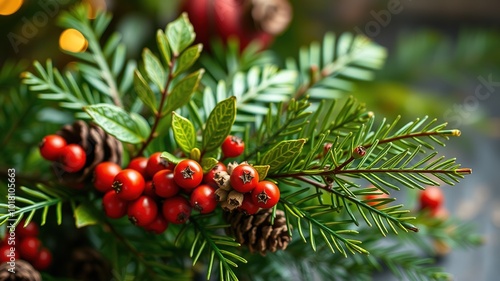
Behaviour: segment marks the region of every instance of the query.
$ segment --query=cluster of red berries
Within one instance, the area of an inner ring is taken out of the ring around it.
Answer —
[[[216,200],[221,203],[221,207],[227,211],[232,211],[236,209],[240,210],[248,214],[255,214],[261,208],[272,208],[277,204],[280,198],[280,191],[276,184],[270,181],[259,181],[259,175],[255,168],[245,162],[240,164],[233,162],[228,165],[227,169],[223,169],[220,164],[207,174],[209,177],[208,182],[216,184],[218,188],[215,192]]]
[[[62,137],[58,135],[46,135],[43,139],[39,146],[40,153],[44,159],[51,161],[57,161],[61,166],[63,170],[69,173],[74,173],[79,171],[85,166],[86,160],[86,154],[84,149],[80,145],[76,144],[67,144],[66,140]]]
[[[32,264],[34,268],[41,271],[46,269],[52,264],[52,254],[47,248],[43,246],[41,242],[37,237],[39,233],[38,225],[32,221],[24,228],[25,221],[23,219],[16,227],[14,232],[8,232],[4,240],[0,242],[0,263],[7,262],[17,259],[23,259]]]
[[[161,152],[153,153],[149,158],[141,157],[133,159],[123,171],[117,164],[110,162],[104,162],[97,165],[94,171],[94,186],[99,191],[105,193],[102,203],[106,215],[111,218],[120,218],[126,215],[133,224],[158,234],[163,233],[168,227],[168,223],[180,224],[184,223],[189,219],[193,207],[201,213],[208,213],[214,211],[217,205],[215,198],[215,188],[202,182],[204,177],[201,165],[195,161],[187,158],[175,165],[161,158]]]

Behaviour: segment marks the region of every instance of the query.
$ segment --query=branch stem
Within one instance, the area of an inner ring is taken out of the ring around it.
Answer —
[[[171,60],[169,65],[167,81],[166,82],[165,87],[161,94],[160,104],[159,102],[158,110],[155,114],[155,119],[150,133],[148,137],[139,150],[135,155],[134,158],[143,155],[143,154],[147,147],[153,140],[153,139],[157,137],[156,131],[162,118],[165,116],[162,111],[166,101],[168,95],[168,91],[171,83],[174,77],[173,72],[174,65],[178,55],[174,55]]]

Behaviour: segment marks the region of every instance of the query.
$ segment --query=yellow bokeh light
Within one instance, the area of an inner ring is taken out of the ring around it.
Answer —
[[[88,43],[82,33],[75,29],[67,29],[61,33],[59,40],[59,44],[60,48],[66,51],[73,52],[83,52],[87,49]]]
[[[104,0],[83,0],[82,2],[86,5],[88,6],[88,15],[87,15],[89,19],[94,19],[96,16],[98,11],[105,11],[107,8],[106,1]]]
[[[0,0],[0,15],[10,15],[14,13],[19,10],[23,3],[23,0]]]

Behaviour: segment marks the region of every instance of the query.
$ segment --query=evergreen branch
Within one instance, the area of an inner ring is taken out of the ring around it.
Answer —
[[[387,266],[396,277],[400,279],[407,279],[412,281],[427,280],[451,280],[451,275],[442,271],[442,268],[431,266],[435,262],[434,259],[417,257],[412,253],[401,249],[401,245],[396,245],[386,247],[380,247],[380,245],[374,246],[370,252],[372,253],[374,258],[370,260],[373,265],[380,270],[381,266],[381,263]]]
[[[309,103],[307,99],[304,99],[300,101],[291,100],[286,111],[285,112],[286,116],[284,121],[281,120],[281,114],[272,114],[272,106],[269,107],[268,113],[265,118],[260,127],[256,137],[258,145],[244,157],[246,160],[250,159],[255,156],[258,152],[263,151],[271,145],[287,138],[288,136],[296,134],[303,129],[303,127],[307,122],[307,120],[311,113],[304,111],[309,107]],[[282,108],[282,106],[278,105],[278,109]]]
[[[25,197],[16,196],[14,202],[4,203],[0,203],[0,209],[4,209],[9,212],[0,215],[0,226],[6,223],[13,217],[18,217],[17,222],[25,215],[28,214],[28,221],[30,221],[36,211],[43,209],[41,221],[41,225],[44,225],[47,217],[49,208],[55,206],[56,206],[56,215],[58,224],[61,224],[62,220],[62,203],[67,200],[71,201],[70,197],[57,197],[62,194],[48,193],[43,187],[39,186],[40,191],[33,191],[25,187],[20,187],[23,192],[39,200],[34,201]],[[28,204],[22,207],[17,206],[16,201]]]
[[[337,36],[332,33],[325,34],[321,47],[316,41],[308,47],[302,48],[299,53],[298,64],[292,58],[287,61],[287,69],[295,70],[299,72],[299,77],[294,98],[298,99],[308,93],[312,99],[329,99],[338,98],[338,93],[351,89],[351,84],[348,79],[352,79],[365,80],[372,79],[373,75],[372,71],[381,68],[385,60],[386,54],[385,50],[371,42],[369,38],[361,35],[354,35],[347,33]]]
[[[207,273],[207,280],[211,279],[210,278],[215,257],[219,260],[220,276],[221,280],[238,280],[238,279],[232,267],[239,267],[236,263],[229,259],[230,257],[244,263],[248,262],[242,257],[233,252],[227,251],[222,249],[217,245],[224,245],[234,247],[242,246],[232,238],[220,236],[208,233],[206,229],[215,229],[223,227],[213,226],[207,226],[201,223],[198,218],[192,216],[190,219],[191,224],[193,225],[197,234],[195,239],[193,242],[190,255],[193,259],[193,265],[194,265],[204,250],[206,246],[208,246],[210,258]]]
[[[67,28],[73,28],[81,32],[88,41],[89,51],[92,58],[93,62],[97,67],[98,72],[100,75],[96,78],[102,78],[103,82],[107,85],[107,89],[102,89],[103,94],[109,94],[114,104],[119,107],[123,107],[121,99],[122,95],[118,92],[118,88],[115,75],[112,72],[100,44],[100,37],[108,25],[111,20],[111,16],[102,12],[98,13],[93,25],[87,16],[88,12],[86,6],[82,5],[69,12],[63,12],[59,20],[61,25]],[[69,52],[70,55],[74,55],[78,58],[82,57],[77,54]],[[94,77],[97,73],[93,73]]]
[[[317,197],[316,193],[315,195],[305,198],[296,202],[292,202],[290,198],[295,196],[293,195],[286,198],[280,198],[280,202],[284,206],[286,210],[297,218],[297,227],[300,235],[305,242],[307,241],[302,229],[302,221],[306,221],[309,228],[309,241],[311,246],[314,251],[317,249],[315,239],[316,235],[314,231],[319,231],[323,240],[333,254],[336,248],[343,256],[347,257],[347,252],[344,247],[352,254],[358,253],[367,254],[369,253],[364,248],[360,247],[361,241],[347,238],[343,236],[345,234],[350,235],[359,233],[354,230],[334,230],[325,223],[324,223],[315,217],[336,211],[336,209],[328,207],[326,208],[301,208],[300,205]]]
[[[413,225],[406,222],[408,220],[413,220],[415,217],[402,217],[401,215],[410,211],[403,211],[399,210],[401,206],[396,206],[386,209],[379,209],[375,206],[372,206],[367,203],[359,199],[353,194],[346,194],[328,185],[320,183],[307,177],[296,177],[296,179],[333,194],[337,197],[355,204],[360,212],[360,213],[369,226],[371,226],[371,222],[364,213],[363,209],[369,211],[373,221],[376,225],[381,233],[384,237],[388,232],[381,220],[383,217],[391,227],[394,233],[397,233],[393,226],[394,225],[405,231],[409,230],[414,232],[418,232],[418,228]],[[355,224],[359,225],[348,204],[344,203],[343,205]]]

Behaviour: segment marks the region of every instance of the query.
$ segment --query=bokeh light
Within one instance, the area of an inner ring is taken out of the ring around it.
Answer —
[[[10,15],[14,13],[19,10],[23,3],[23,0],[0,0],[0,15],[6,15],[4,16]]]
[[[78,52],[83,52],[87,49],[88,43],[82,33],[75,29],[65,29],[61,34],[59,40],[59,44],[60,48],[66,51],[77,53]]]

